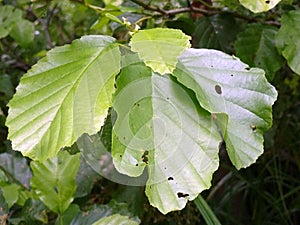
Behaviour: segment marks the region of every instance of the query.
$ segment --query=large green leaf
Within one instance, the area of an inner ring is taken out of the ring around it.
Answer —
[[[41,201],[51,210],[57,213],[61,214],[68,208],[70,204],[73,200],[76,189],[76,185],[75,178],[77,172],[80,164],[79,154],[73,155],[69,155],[69,153],[65,151],[62,151],[55,157],[47,160],[43,162],[33,161],[31,163],[31,167],[34,175],[31,180],[31,184],[33,189]]]
[[[242,5],[246,8],[250,10],[255,13],[257,13],[267,11],[275,7],[281,0],[239,0]]]
[[[245,31],[240,33],[236,42],[235,43],[235,48],[237,56],[244,62],[251,66],[255,66],[264,69],[266,72],[266,76],[270,79],[272,79],[276,71],[280,69],[283,63],[283,58],[279,55],[275,45],[275,36],[277,33],[278,29],[272,26],[268,26],[259,24],[252,24],[247,27]]]
[[[218,144],[221,139],[215,128],[210,115],[199,106],[192,93],[188,94],[185,89],[169,76],[161,76],[153,72],[141,62],[135,62],[134,57],[127,57],[121,73],[117,81],[117,90],[113,106],[117,113],[117,119],[114,125],[113,134],[112,152],[114,164],[119,171],[130,176],[139,176],[147,166],[149,179],[147,180],[146,193],[151,204],[156,207],[164,214],[174,210],[182,209],[188,200],[192,200],[204,189],[209,187],[213,172],[218,168]]]
[[[9,129],[9,138],[12,142],[13,149],[21,151],[23,155],[40,160],[44,160],[55,155],[62,146],[69,146],[83,133],[88,133],[92,134],[97,132],[103,124],[107,111],[111,104],[111,97],[114,90],[114,79],[120,68],[120,53],[118,47],[114,43],[115,39],[107,36],[85,36],[80,39],[75,41],[70,45],[56,48],[48,52],[47,56],[38,62],[27,74],[23,76],[18,87],[15,95],[9,103],[9,114],[6,124]]]
[[[150,67],[153,71],[161,74],[170,73],[175,69],[178,60],[178,56],[187,48],[190,47],[190,42],[189,44],[190,37],[181,32],[180,30],[163,28],[154,28],[156,29],[141,30],[134,34],[129,44],[131,46],[131,50],[138,53],[141,59],[143,59],[146,65]]]
[[[283,15],[281,19],[281,27],[276,38],[276,44],[279,50],[285,58],[287,62],[291,69],[299,75],[300,75],[300,38],[299,40],[300,32],[300,10],[296,10],[298,11],[291,11],[288,13]]]
[[[194,91],[202,107],[212,113],[214,118],[218,121],[220,128],[224,133],[228,154],[233,164],[239,169],[251,165],[263,152],[263,132],[270,128],[272,121],[271,107],[277,97],[277,93],[274,87],[268,83],[264,75],[264,71],[256,68],[249,69],[247,64],[243,63],[237,58],[215,50],[195,49],[189,49],[179,57],[178,69],[174,70],[174,74],[180,82]]]
[[[113,225],[136,225],[140,224],[135,221],[130,219],[129,217],[120,215],[121,214],[113,214],[113,215],[106,217],[103,218],[99,220],[92,224],[95,225],[108,225],[106,224]]]

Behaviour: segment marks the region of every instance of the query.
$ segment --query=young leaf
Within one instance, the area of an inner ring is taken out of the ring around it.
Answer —
[[[275,37],[277,33],[278,29],[274,27],[270,26],[266,26],[259,24],[252,24],[247,27],[245,31],[240,33],[236,42],[235,43],[235,48],[237,56],[244,62],[251,66],[255,66],[264,69],[269,80],[272,79],[276,71],[280,69],[283,63],[283,58],[279,55],[275,45]]]
[[[300,75],[300,43],[299,39],[300,31],[300,10],[296,10],[298,11],[291,11],[288,13],[283,15],[281,19],[281,27],[276,38],[276,43],[277,47],[287,61],[287,62],[289,66],[293,71],[299,75]]]
[[[120,215],[121,214],[113,214],[113,215],[106,217],[104,217],[97,221],[92,224],[95,225],[108,225],[106,224],[113,225],[136,225],[140,224],[135,221],[130,219],[129,217]]]
[[[242,5],[246,8],[250,10],[255,13],[259,13],[262,12],[267,11],[275,7],[281,0],[239,0]]]
[[[114,43],[115,39],[107,36],[85,36],[78,40],[75,40],[72,44],[56,48],[48,52],[47,56],[38,62],[28,73],[23,76],[18,87],[15,95],[9,103],[9,113],[6,124],[9,129],[9,133],[8,137],[12,142],[13,149],[21,151],[23,155],[40,160],[44,160],[55,155],[61,147],[69,146],[83,133],[87,133],[92,134],[97,132],[103,124],[107,111],[111,104],[111,97],[114,90],[114,77],[119,72],[120,66],[120,53],[118,48]]]
[[[178,60],[178,56],[187,48],[191,46],[189,41],[190,37],[186,35],[179,30],[163,28],[154,28],[156,29],[141,30],[134,34],[129,44],[131,46],[131,50],[138,53],[141,59],[144,60],[145,64],[150,67],[153,71],[161,74],[172,73],[176,66]]]
[[[38,196],[45,205],[51,210],[57,213],[62,214],[69,206],[73,200],[76,189],[76,185],[75,178],[80,163],[79,154],[74,155],[70,155],[66,151],[62,151],[55,157],[47,160],[42,163],[37,161],[31,161],[31,167],[34,175],[31,180],[31,184],[33,189]]]
[[[220,123],[220,127],[223,131],[229,157],[236,168],[246,167],[255,162],[259,155],[263,154],[263,132],[270,128],[272,123],[272,116],[271,107],[277,97],[277,93],[274,87],[268,83],[264,75],[264,71],[256,68],[249,69],[247,65],[243,63],[237,58],[215,50],[195,49],[189,49],[179,57],[178,67],[174,72],[174,76],[183,84],[193,90],[196,94],[198,100],[202,107],[212,113],[216,120]]]
[[[133,63],[123,68],[117,82],[117,89],[113,106],[117,113],[117,119],[113,129],[112,153],[115,167],[122,173],[132,176],[140,176],[147,166],[149,179],[147,180],[146,193],[151,204],[156,207],[164,214],[174,210],[182,209],[186,204],[188,200],[192,200],[203,190],[209,187],[213,172],[218,168],[218,145],[221,139],[209,114],[200,107],[193,95],[189,95],[185,89],[168,76],[161,76],[153,72],[142,63]]]

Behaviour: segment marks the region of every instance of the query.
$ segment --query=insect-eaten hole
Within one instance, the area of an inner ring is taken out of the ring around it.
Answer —
[[[250,127],[254,132],[256,130],[256,126],[252,124],[251,123]]]
[[[177,194],[178,198],[184,198],[189,196],[189,194],[181,193],[183,192],[178,192]]]
[[[168,177],[169,182],[170,181],[175,179],[172,177]]]
[[[220,85],[215,85],[215,89],[216,93],[221,95],[222,93],[222,89]]]
[[[270,2],[270,0],[265,1],[266,4],[269,4]]]
[[[138,163],[136,163],[135,166],[138,166]]]
[[[148,164],[149,158],[149,151],[146,150],[142,156],[141,158],[144,163]]]

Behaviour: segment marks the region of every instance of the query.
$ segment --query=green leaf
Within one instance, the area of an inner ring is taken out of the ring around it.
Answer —
[[[120,215],[119,214],[115,214],[107,217],[105,217],[92,224],[95,225],[108,225],[106,224],[113,225],[138,225],[139,223],[130,219],[129,217]]]
[[[25,48],[32,44],[34,37],[34,25],[29,21],[25,20],[21,20],[17,22],[12,27],[10,34],[10,35],[21,47]]]
[[[188,200],[192,200],[203,190],[209,187],[213,172],[218,168],[218,144],[221,139],[216,129],[209,113],[203,110],[195,100],[195,96],[168,76],[161,76],[153,72],[141,62],[135,62],[134,57],[127,56],[127,62],[123,62],[123,69],[117,80],[117,89],[113,106],[117,113],[117,119],[113,128],[112,154],[115,167],[122,173],[132,176],[140,176],[147,166],[149,178],[147,182],[146,191],[150,204],[156,207],[164,214],[174,210],[182,209],[186,204]]]
[[[80,208],[79,206],[75,204],[71,204],[68,208],[63,214],[58,216],[56,221],[55,225],[59,225],[70,224],[74,217],[81,213]]]
[[[92,210],[84,212],[75,217],[70,224],[71,225],[90,225],[102,218],[107,216],[111,215],[113,210],[108,206],[106,205],[101,205],[99,206],[94,206],[94,208]]]
[[[249,69],[247,64],[243,63],[237,58],[215,50],[195,49],[190,49],[180,56],[178,66],[174,73],[178,80],[180,82],[194,91],[202,107],[212,113],[214,118],[218,123],[223,132],[229,156],[236,168],[246,167],[255,162],[259,155],[263,154],[263,132],[272,126],[272,116],[271,107],[277,97],[277,93],[274,87],[266,81],[263,70],[256,68]]]
[[[6,124],[9,129],[9,133],[8,137],[12,142],[12,146],[14,150],[21,151],[23,155],[40,160],[44,160],[55,155],[62,147],[71,145],[81,134],[86,133],[92,134],[97,132],[103,124],[107,111],[111,104],[111,97],[114,90],[114,79],[120,68],[120,53],[117,45],[114,43],[115,39],[107,36],[85,36],[78,40],[75,40],[72,44],[56,48],[48,52],[47,56],[41,60],[26,74],[22,78],[13,99],[9,103],[9,114]]]
[[[221,224],[215,215],[212,210],[207,203],[200,194],[194,201],[194,202],[204,219],[207,225],[221,225]]]
[[[7,36],[10,32],[15,22],[18,21],[22,20],[22,11],[10,5],[1,6],[3,5],[0,6],[0,38],[3,38]]]
[[[45,206],[40,200],[28,199],[22,208],[22,213],[24,220],[26,224],[35,224],[36,221],[39,221],[45,224],[47,224],[48,223],[47,210]]]
[[[233,16],[229,14],[223,13],[224,14],[207,17],[202,17],[196,21],[196,25],[193,42],[195,47],[200,48],[211,48],[221,50],[227,52],[232,52],[232,44],[235,39],[240,27],[236,20]]]
[[[25,158],[17,157],[7,153],[2,153],[4,154],[0,154],[0,169],[2,170],[11,177],[20,185],[28,189],[29,189],[30,184],[30,180],[32,176],[27,160]]]
[[[61,214],[68,208],[70,204],[73,200],[76,189],[75,177],[80,163],[79,154],[73,155],[69,155],[66,151],[61,151],[57,156],[57,157],[49,159],[43,163],[36,161],[31,161],[31,167],[34,175],[31,180],[31,185],[35,192],[45,205],[51,210],[57,213]]]
[[[276,44],[278,49],[282,54],[287,61],[287,62],[289,66],[293,71],[299,75],[300,75],[300,42],[299,38],[300,32],[300,10],[296,10],[298,11],[291,11],[286,14],[283,15],[281,19],[281,27],[276,38]]]
[[[14,87],[12,83],[11,78],[10,76],[6,74],[2,74],[1,76],[0,74],[0,93],[4,95],[8,99],[12,98],[14,91]]]
[[[0,210],[0,218],[6,216],[9,212],[9,208],[7,203],[3,195],[3,191],[1,187],[0,189],[0,207],[1,205]]]
[[[131,50],[138,53],[140,58],[144,61],[146,65],[150,67],[153,71],[162,74],[168,73],[172,73],[176,66],[178,60],[178,56],[187,48],[191,46],[189,41],[190,37],[186,35],[179,30],[164,28],[154,28],[156,29],[142,30],[135,33],[131,39],[129,45],[131,46]]]
[[[281,0],[239,0],[242,5],[246,8],[250,10],[255,13],[257,13],[267,11],[275,7]]]
[[[3,195],[8,205],[8,208],[11,208],[17,201],[19,196],[20,186],[16,184],[12,183],[14,184],[5,185],[7,186],[2,187]]]
[[[272,26],[267,26],[259,24],[252,24],[247,27],[245,31],[240,33],[236,42],[235,43],[235,48],[237,56],[244,62],[251,66],[255,66],[264,69],[266,72],[266,76],[271,80],[274,76],[275,72],[279,70],[283,64],[283,58],[279,55],[275,45],[275,37],[277,33],[278,29]]]
[[[85,158],[80,157],[80,166],[78,171],[76,175],[76,183],[77,187],[75,197],[78,198],[83,197],[89,194],[90,194],[91,190],[92,190],[93,186],[96,182],[96,181],[100,179],[100,178],[99,174],[94,171],[84,159]]]

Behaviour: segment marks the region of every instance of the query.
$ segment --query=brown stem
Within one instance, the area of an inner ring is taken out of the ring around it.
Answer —
[[[133,2],[147,10],[153,11],[164,16],[168,16],[189,12],[199,13],[208,16],[210,16],[223,13],[228,13],[232,15],[237,18],[245,20],[249,22],[257,22],[270,25],[279,27],[280,25],[281,24],[277,21],[271,20],[266,20],[266,21],[259,18],[252,17],[237,13],[238,12],[230,11],[224,11],[221,9],[212,7],[211,6],[209,10],[201,8],[191,6],[182,8],[168,10],[164,10],[158,7],[156,7],[146,4],[143,2],[139,0],[130,0]]]

